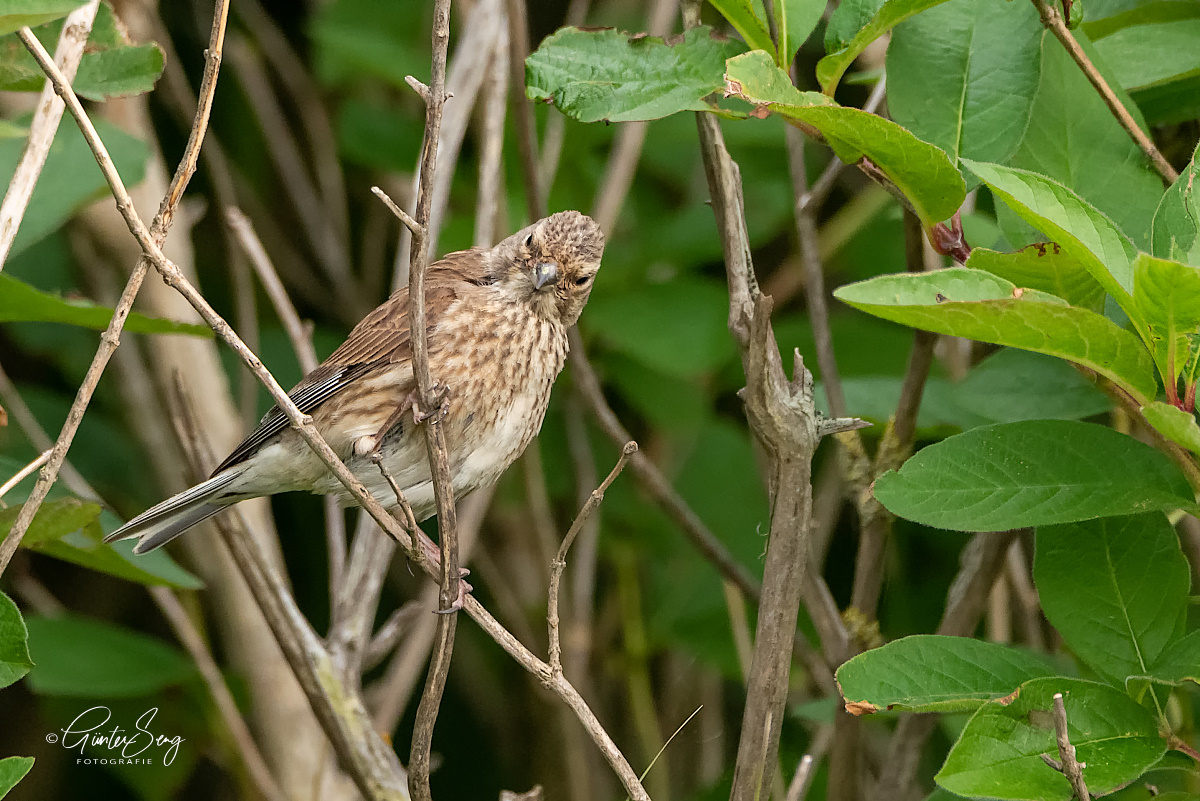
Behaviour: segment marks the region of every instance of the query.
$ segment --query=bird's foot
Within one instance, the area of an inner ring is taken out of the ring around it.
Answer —
[[[457,594],[455,599],[448,608],[435,610],[436,613],[445,614],[462,609],[466,597],[473,589],[472,585],[462,579],[471,572],[463,567],[459,567],[459,578]],[[422,533],[419,535],[420,545],[426,558],[440,574],[441,560],[441,554],[440,549],[435,543]]]
[[[435,403],[432,410],[421,409],[415,396],[415,392],[411,395],[414,421],[418,424],[432,418],[439,422],[445,417],[449,410],[449,389],[444,383],[436,382],[430,387],[431,400]]]

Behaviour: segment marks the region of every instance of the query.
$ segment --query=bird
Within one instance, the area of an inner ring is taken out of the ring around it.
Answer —
[[[591,293],[606,240],[597,222],[577,211],[561,211],[540,220],[487,249],[477,248],[450,253],[429,266],[426,275],[426,324],[430,372],[442,395],[441,416],[456,499],[496,481],[540,431],[554,382],[568,357],[568,329],[576,323]],[[350,470],[385,507],[397,507],[396,495],[373,458],[377,458],[400,486],[418,522],[436,514],[436,503],[424,439],[418,429],[407,287],[400,289],[355,325],[345,342],[288,393]],[[352,496],[290,425],[286,415],[275,405],[206,480],[148,509],[108,535],[106,543],[138,537],[133,553],[142,554],[162,546],[209,517],[243,500],[296,490],[336,496],[342,505],[352,504]]]

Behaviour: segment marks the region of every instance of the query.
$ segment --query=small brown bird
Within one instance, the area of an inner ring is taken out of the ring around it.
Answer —
[[[487,250],[475,249],[452,253],[430,266],[426,278],[428,348],[431,377],[445,388],[444,429],[456,498],[496,481],[540,430],[553,383],[563,366],[568,350],[567,331],[578,319],[590,293],[604,247],[604,236],[594,220],[576,211],[564,211],[538,221]],[[407,289],[401,289],[366,316],[337,350],[288,393],[301,411],[311,415],[316,427],[347,466],[385,506],[395,506],[395,496],[370,456],[377,450],[420,521],[437,511],[425,446],[411,415],[416,384],[413,371]],[[149,509],[109,535],[106,541],[140,537],[135,554],[155,549],[221,510],[244,499],[297,490],[336,495],[346,505],[353,499],[290,425],[277,406],[205,481]]]

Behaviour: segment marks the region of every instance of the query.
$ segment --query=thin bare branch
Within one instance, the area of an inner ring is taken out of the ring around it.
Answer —
[[[114,310],[113,316],[101,338],[101,343],[78,390],[50,458],[8,534],[0,545],[0,575],[4,571],[57,476],[101,376],[119,342],[119,337],[151,261],[140,257]],[[159,248],[171,223],[174,211],[195,168],[208,119],[221,57],[228,6],[227,0],[219,0],[215,5],[213,26],[197,112],[184,154],[149,232],[138,219],[139,241],[148,254],[147,246],[165,260]],[[137,216],[132,203],[108,154],[70,86],[69,81],[29,29],[23,27],[18,34],[76,120],[117,198],[117,207],[128,220]]]
[[[29,137],[22,157],[10,181],[0,208],[0,270],[2,270],[10,251],[57,132],[65,106],[55,92],[53,85],[48,80],[40,93],[37,106],[29,125]],[[55,52],[55,62],[69,82],[73,81],[84,52],[100,0],[92,0],[73,11],[65,18]]]
[[[1072,34],[1060,12],[1048,0],[1031,0],[1038,11],[1044,26],[1048,28],[1061,43],[1099,94],[1113,115],[1142,151],[1166,183],[1173,183],[1179,176],[1150,138],[1140,127]]]
[[[246,723],[241,714],[220,670],[202,637],[175,594],[165,587],[149,587],[149,592],[178,638],[194,661],[224,723],[237,747],[237,754],[245,764],[247,771],[259,792],[266,801],[286,801],[286,796],[270,771]]]
[[[5,494],[31,474],[46,464],[50,459],[53,453],[53,449],[48,449],[22,468],[0,486],[0,505],[2,505],[2,499]]]
[[[1075,747],[1071,743],[1069,738],[1067,717],[1062,693],[1056,693],[1053,697],[1053,712],[1057,746],[1060,758],[1060,765],[1055,767],[1064,774],[1071,784],[1075,798],[1079,801],[1090,801],[1091,797],[1086,785],[1082,771],[1084,765],[1077,760]]]
[[[556,556],[551,565],[548,600],[549,663],[551,670],[557,673],[562,672],[558,606],[561,576],[566,566],[566,556],[579,533],[588,519],[601,504],[607,490],[624,469],[631,455],[638,451],[637,443],[629,440],[623,448],[617,462],[608,475],[591,494],[563,539]]]
[[[537,138],[532,107],[525,93],[525,60],[530,52],[526,0],[506,0],[508,16],[511,96],[514,105],[513,116],[515,120],[519,158],[525,185],[527,211],[530,223],[545,216],[547,211],[545,187],[540,184]]]

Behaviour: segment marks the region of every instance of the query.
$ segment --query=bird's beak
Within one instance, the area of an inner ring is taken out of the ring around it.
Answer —
[[[556,264],[552,262],[544,262],[537,264],[534,268],[532,278],[536,290],[540,290],[547,286],[556,284],[558,279],[558,269]]]

